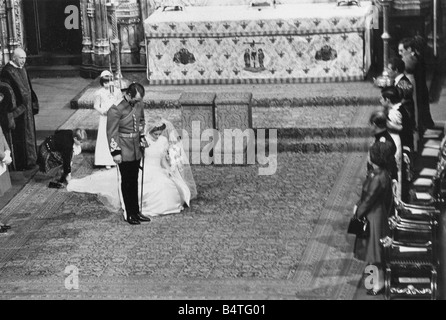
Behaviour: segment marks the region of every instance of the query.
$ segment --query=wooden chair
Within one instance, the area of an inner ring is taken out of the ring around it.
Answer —
[[[424,243],[412,241],[397,241],[393,240],[389,246],[384,247],[385,259],[385,299],[389,300],[393,298],[419,298],[437,300],[437,270],[438,266],[434,242],[428,241]]]
[[[429,298],[435,300],[437,297],[437,270],[439,265],[439,261],[437,255],[437,237],[438,219],[440,211],[432,206],[422,206],[409,204],[395,200],[395,213],[389,218],[390,236],[390,241],[383,241],[384,251],[385,273],[385,299],[395,298]]]

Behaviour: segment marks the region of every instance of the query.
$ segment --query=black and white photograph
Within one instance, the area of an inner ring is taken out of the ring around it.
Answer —
[[[148,307],[176,319],[186,316],[220,319],[232,317],[272,317],[285,310],[295,313],[293,301],[446,300],[446,0],[0,0],[0,300],[150,300]]]

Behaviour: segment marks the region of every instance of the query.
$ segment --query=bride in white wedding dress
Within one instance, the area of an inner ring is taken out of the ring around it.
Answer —
[[[181,139],[172,124],[167,120],[160,118],[156,118],[146,124],[146,136],[149,146],[145,149],[144,162],[144,176],[140,170],[139,181],[139,200],[142,205],[141,212],[144,216],[151,217],[181,212],[185,205],[190,206],[190,201],[197,196],[196,187],[187,157],[181,143]],[[101,170],[80,179],[71,179],[67,186],[67,191],[97,194],[99,199],[110,211],[115,212],[124,207],[118,182],[118,167],[107,170]],[[141,202],[141,185],[143,186]]]

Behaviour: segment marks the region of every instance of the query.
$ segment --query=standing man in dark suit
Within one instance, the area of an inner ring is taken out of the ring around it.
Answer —
[[[13,149],[13,159],[15,167],[14,170],[26,170],[36,168],[37,154],[36,132],[34,116],[39,113],[39,106],[37,96],[33,90],[31,82],[25,67],[27,55],[23,49],[19,48],[14,50],[13,59],[6,64],[2,70],[0,76],[1,80],[7,83],[11,86],[14,93],[17,106],[13,113],[15,129],[11,130],[12,138],[11,148]]]
[[[138,176],[142,153],[147,145],[145,138],[145,127],[144,106],[142,102],[145,92],[144,87],[138,83],[132,83],[126,90],[121,103],[111,106],[107,114],[107,136],[111,154],[115,162],[118,166],[121,179],[121,192],[124,204],[124,218],[130,224],[135,225],[140,224],[140,221],[150,221],[150,219],[141,215],[138,200]]]
[[[416,126],[414,102],[413,97],[413,85],[404,73],[405,69],[405,63],[400,57],[394,57],[389,62],[388,68],[389,70],[389,76],[395,78],[394,85],[398,91],[401,98],[401,104],[398,109],[402,116],[402,130],[400,131],[400,135],[402,147],[402,199],[406,203],[409,199],[409,185],[413,177],[413,161],[415,148],[417,147],[418,141],[418,135]]]
[[[399,42],[398,49],[399,54],[405,62],[405,66],[406,72],[413,74],[415,81],[415,97],[416,95],[415,107],[418,111],[417,120],[416,118],[419,133],[421,137],[425,130],[429,128],[433,128],[435,124],[432,118],[430,110],[429,93],[426,80],[426,68],[424,58],[424,51],[425,43],[418,36],[413,38],[404,38]]]
[[[409,114],[413,120],[414,125],[413,129],[415,129],[415,112],[414,107],[413,93],[414,87],[410,80],[405,74],[405,62],[399,57],[394,57],[389,60],[388,68],[389,76],[394,79],[394,85],[399,91],[401,95],[402,103],[404,107]]]

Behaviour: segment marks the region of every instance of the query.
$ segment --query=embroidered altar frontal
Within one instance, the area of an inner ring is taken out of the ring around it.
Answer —
[[[321,82],[363,80],[370,65],[369,29],[372,7],[370,2],[362,1],[360,6],[338,6],[334,3],[300,4],[278,5],[274,7],[257,8],[246,6],[222,6],[184,7],[182,11],[164,11],[160,8],[147,18],[144,24],[147,41],[147,76],[151,84],[199,84],[244,83],[309,82]]]

